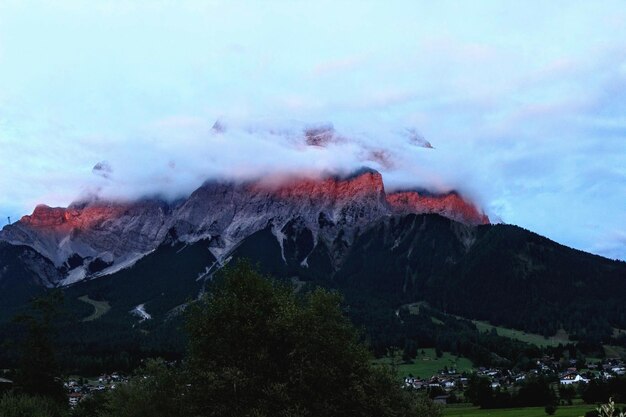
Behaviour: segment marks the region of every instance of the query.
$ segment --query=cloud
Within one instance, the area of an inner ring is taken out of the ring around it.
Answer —
[[[96,191],[113,198],[132,198],[155,193],[172,199],[189,192],[209,177],[248,178],[280,171],[317,172],[324,170],[351,170],[366,164],[383,172],[387,189],[419,187],[440,191],[456,189],[478,201],[492,217],[520,225],[571,246],[626,260],[626,250],[619,237],[626,220],[626,48],[626,28],[622,2],[583,3],[555,2],[532,6],[478,1],[470,6],[446,1],[430,4],[410,2],[354,4],[321,0],[313,3],[267,1],[262,5],[236,2],[137,3],[89,8],[76,3],[47,3],[31,8],[17,2],[0,3],[0,213],[18,217],[42,202],[60,206]],[[95,163],[108,160],[110,170],[98,169],[91,175]]]
[[[97,191],[103,198],[128,199],[157,194],[167,198],[177,198],[191,192],[208,178],[221,178],[244,180],[283,173],[349,172],[366,165],[384,172],[392,172],[415,162],[415,155],[423,151],[407,138],[406,132],[399,133],[391,126],[372,126],[363,132],[349,129],[337,130],[329,123],[314,124],[295,121],[260,120],[254,121],[220,120],[221,130],[207,128],[216,124],[207,121],[189,124],[171,123],[170,118],[150,124],[143,136],[134,138],[133,153],[126,142],[115,144],[105,153],[108,162],[98,163],[92,171],[97,175],[84,182],[83,195],[91,195]]]
[[[96,164],[92,169],[92,173],[103,178],[108,179],[110,178],[113,171],[110,165],[107,161],[101,161]]]

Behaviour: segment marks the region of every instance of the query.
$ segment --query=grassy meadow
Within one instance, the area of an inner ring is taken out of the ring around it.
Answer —
[[[83,295],[85,296],[78,297],[79,300],[88,304],[92,305],[94,308],[94,312],[89,316],[83,319],[84,322],[96,320],[97,319],[108,312],[111,308],[110,304],[106,301],[99,301],[90,299],[88,295]]]
[[[481,409],[476,407],[458,406],[450,405],[445,408],[443,413],[444,417],[548,417],[543,407],[533,407],[502,409]],[[595,406],[582,404],[581,405],[561,406],[556,410],[555,417],[583,417],[587,411],[595,410]]]
[[[473,367],[471,362],[468,358],[459,357],[445,351],[440,358],[437,358],[435,349],[429,348],[419,350],[416,358],[410,363],[404,363],[396,361],[397,371],[399,376],[403,377],[411,374],[416,377],[424,378],[428,378],[436,374],[445,367],[455,369],[459,372],[467,371],[471,371]],[[391,358],[385,358],[378,361],[378,363],[391,364]]]
[[[558,332],[553,336],[547,337],[537,334],[529,333],[519,330],[492,325],[484,321],[473,320],[472,322],[475,324],[479,331],[484,332],[490,331],[495,328],[498,334],[498,335],[517,340],[538,346],[557,346],[560,344],[565,344],[569,343],[569,338],[566,332],[562,330]]]

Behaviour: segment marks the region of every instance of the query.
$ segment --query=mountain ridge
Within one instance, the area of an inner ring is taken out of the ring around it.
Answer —
[[[455,192],[441,194],[423,193],[417,191],[385,192],[382,174],[370,169],[362,169],[347,176],[329,175],[320,177],[284,176],[245,182],[207,181],[185,199],[172,203],[154,199],[146,199],[135,202],[119,202],[98,200],[73,203],[67,208],[38,205],[31,215],[24,216],[18,222],[4,227],[0,233],[0,241],[29,246],[54,263],[64,276],[61,284],[69,284],[96,274],[103,275],[135,260],[158,247],[170,235],[178,240],[189,243],[204,239],[211,240],[210,250],[217,259],[222,260],[245,238],[269,225],[277,240],[281,243],[281,231],[292,219],[299,218],[312,233],[314,241],[322,240],[330,247],[339,237],[346,245],[350,245],[356,233],[382,218],[393,215],[435,213],[472,225],[488,223],[488,218],[474,204]]]

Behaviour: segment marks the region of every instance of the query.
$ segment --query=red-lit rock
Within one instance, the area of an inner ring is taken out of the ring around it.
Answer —
[[[431,195],[425,194],[414,191],[399,192],[388,194],[386,197],[394,213],[401,214],[414,213],[418,214],[433,213],[438,214],[463,223],[475,225],[482,224],[488,224],[489,220],[488,216],[478,210],[474,204],[463,199],[461,196],[454,192],[441,195]]]
[[[110,203],[95,203],[82,208],[74,208],[70,206],[69,208],[55,207],[54,208],[44,205],[38,205],[31,215],[26,215],[21,218],[21,222],[33,227],[53,229],[62,228],[88,228],[93,226],[106,220],[118,217],[127,209],[129,205]]]
[[[36,227],[53,227],[62,225],[65,221],[65,208],[57,207],[53,208],[46,205],[41,204],[36,206],[32,214],[23,216],[20,221],[26,224]]]
[[[259,182],[249,185],[249,190],[253,192],[267,192],[277,198],[297,202],[308,201],[312,202],[330,200],[339,202],[356,201],[365,197],[378,197],[384,195],[384,187],[382,177],[380,173],[373,171],[366,171],[366,172],[344,179],[333,177],[322,179],[290,179],[282,181],[275,185]]]

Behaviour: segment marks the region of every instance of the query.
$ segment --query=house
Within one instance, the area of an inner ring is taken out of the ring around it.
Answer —
[[[424,387],[427,383],[423,381],[413,377],[406,377],[405,380],[405,387],[410,388],[416,389],[420,389]]]
[[[448,389],[453,389],[455,386],[456,385],[454,380],[444,380],[443,382],[442,380],[441,386],[445,389],[450,390]]]
[[[72,393],[68,395],[69,405],[72,407],[76,406],[78,403],[82,398],[82,394],[78,393]]]
[[[611,371],[617,375],[621,376],[625,374],[626,373],[626,369],[623,367],[617,366],[612,368],[611,367]]]
[[[560,384],[565,385],[575,384],[580,383],[588,383],[589,381],[590,380],[583,377],[579,374],[575,372],[568,372],[561,376],[560,380]]]

